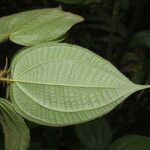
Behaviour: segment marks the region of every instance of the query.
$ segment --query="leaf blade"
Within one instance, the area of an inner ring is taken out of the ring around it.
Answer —
[[[27,150],[29,146],[30,137],[28,128],[27,127],[24,121],[14,110],[12,104],[5,100],[1,98],[0,99],[0,108],[1,116],[0,121],[3,127],[4,134],[5,138],[5,149],[7,150],[18,149]]]
[[[80,123],[96,118],[110,111],[120,103],[131,94],[136,91],[147,87],[144,86],[136,85],[131,82],[114,67],[109,62],[87,50],[86,49],[68,44],[55,44],[53,45],[49,44],[44,46],[38,46],[32,47],[23,51],[14,58],[11,67],[12,68],[11,72],[13,80],[13,84],[11,86],[11,97],[16,110],[19,113],[26,118],[32,121],[42,124],[56,126],[61,126]],[[23,97],[25,99],[20,102],[19,98]]]
[[[49,9],[40,9],[28,11],[23,12],[1,18],[0,21],[0,29],[1,27],[0,34],[0,42],[1,42],[9,38],[12,41],[19,44],[27,46],[31,46],[40,43],[48,42],[53,41],[57,41],[57,39],[61,38],[73,25],[82,21],[83,21],[83,18],[79,16],[63,11],[58,8],[51,8]]]

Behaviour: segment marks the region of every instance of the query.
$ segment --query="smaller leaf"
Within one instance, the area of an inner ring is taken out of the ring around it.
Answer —
[[[150,138],[145,136],[135,135],[129,135],[124,137],[123,137],[114,142],[109,149],[110,150],[150,150]]]
[[[129,47],[136,47],[141,46],[145,48],[150,48],[150,30],[146,30],[144,31],[136,33],[136,34],[132,37],[130,42],[129,43]]]
[[[5,138],[5,149],[8,150],[27,150],[29,145],[30,138],[29,131],[23,119],[15,112],[11,103],[1,98],[0,99],[0,121],[2,125]]]
[[[71,13],[63,11],[58,8],[50,8],[48,9],[40,9],[28,11],[23,12],[4,17],[0,18],[0,42],[7,40],[8,38],[12,41],[21,45],[30,46],[41,43],[55,41],[59,42],[68,30],[75,24],[79,22],[83,21],[83,18],[77,15],[75,15]]]
[[[85,147],[89,149],[100,150],[106,150],[110,144],[112,136],[111,129],[106,119],[102,118],[101,118],[83,124],[77,125],[75,129],[76,129],[76,131],[77,135],[80,140],[80,141]]]

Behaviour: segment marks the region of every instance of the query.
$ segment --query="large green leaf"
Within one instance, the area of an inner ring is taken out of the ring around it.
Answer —
[[[96,119],[92,121],[78,125],[75,127],[77,135],[81,142],[87,149],[92,150],[106,150],[110,146],[112,135],[111,129],[109,125],[109,124],[105,118],[99,118],[101,119]]]
[[[123,137],[119,139],[113,143],[109,150],[150,150],[150,138],[148,137],[136,135],[129,135],[124,137]]]
[[[0,121],[2,125],[4,133],[5,139],[5,149],[8,150],[27,150],[29,145],[30,138],[29,131],[23,119],[15,112],[13,107],[11,103],[1,98],[0,99]]]
[[[86,49],[76,46],[68,44],[63,44],[42,44],[41,45],[28,48],[20,52],[13,60],[11,66],[11,73],[12,79],[6,79],[12,82],[10,89],[10,95],[16,111],[20,114],[27,119],[40,124],[55,126],[61,126],[79,123],[94,119],[107,113],[119,104],[126,98],[131,94],[136,91],[150,87],[146,86],[138,85],[134,84],[118,71],[112,64],[95,54]]]
[[[0,42],[5,40],[9,38],[12,41],[19,44],[28,46],[40,43],[51,41],[55,41],[62,37],[73,25],[79,22],[83,21],[83,18],[79,16],[72,14],[68,12],[65,12],[57,8],[53,8],[49,9],[40,9],[23,12],[1,18],[0,21]]]

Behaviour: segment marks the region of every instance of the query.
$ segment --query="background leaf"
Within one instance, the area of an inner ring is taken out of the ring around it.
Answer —
[[[30,138],[29,131],[24,121],[14,110],[12,104],[5,100],[1,98],[0,99],[0,121],[2,125],[4,133],[5,139],[5,149],[8,150],[27,150],[29,145]]]
[[[150,138],[145,136],[135,135],[130,135],[123,137],[119,139],[113,143],[109,150],[149,150],[150,148]]]
[[[101,119],[96,119],[92,121],[78,125],[76,127],[76,132],[78,137],[81,142],[87,149],[94,150],[106,150],[109,146],[111,142],[112,136],[111,129],[109,125],[109,124],[105,118],[99,118]]]
[[[141,46],[146,48],[150,48],[150,30],[145,30],[147,31],[142,31],[137,33],[134,35],[133,36],[131,39],[131,40],[129,44],[130,47],[136,47]]]
[[[62,36],[75,24],[79,22],[83,21],[83,18],[79,16],[71,14],[72,13],[62,11],[58,8],[52,8],[48,9],[40,9],[23,12],[9,16],[3,17],[0,20],[0,42],[5,40],[9,38],[10,40],[14,42],[22,45],[29,46],[45,42],[54,41],[59,41]]]
[[[14,82],[12,83],[10,89],[11,93],[11,97],[16,111],[24,117],[36,123],[54,126],[61,126],[79,123],[87,121],[103,115],[107,113],[119,104],[126,98],[135,91],[149,87],[150,86],[143,86],[134,84],[123,75],[112,65],[107,61],[86,49],[76,46],[68,44],[58,44],[54,45],[50,44],[42,44],[41,46],[37,46],[29,48],[24,50],[16,56],[13,60],[11,67],[11,75],[13,79],[9,79]]]

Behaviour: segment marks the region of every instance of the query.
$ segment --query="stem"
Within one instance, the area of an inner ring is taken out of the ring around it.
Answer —
[[[0,81],[13,82],[15,81],[12,79],[4,78],[0,78]]]

